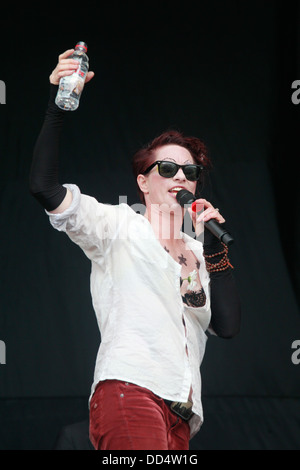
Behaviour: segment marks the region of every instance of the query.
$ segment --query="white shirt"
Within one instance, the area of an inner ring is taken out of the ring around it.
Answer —
[[[191,439],[199,429],[203,421],[200,367],[204,354],[207,338],[205,332],[209,326],[211,315],[209,285],[209,275],[205,267],[202,243],[181,232],[186,247],[191,249],[200,263],[199,276],[206,295],[206,304],[199,308],[188,307],[182,301],[180,286],[181,266],[164,249],[156,238],[151,225],[145,217],[137,213],[126,204],[112,205],[99,203],[95,198],[82,194],[76,185],[65,185],[73,192],[73,201],[69,208],[60,214],[48,213],[52,226],[58,230],[66,232],[72,241],[79,245],[91,262],[91,290],[92,300],[101,335],[101,340],[95,364],[94,379],[91,390],[91,397],[99,380],[116,379],[133,383],[146,388],[162,398],[173,401],[187,402],[191,386],[193,393],[192,397],[194,414],[190,421]],[[186,344],[189,351],[186,355]]]

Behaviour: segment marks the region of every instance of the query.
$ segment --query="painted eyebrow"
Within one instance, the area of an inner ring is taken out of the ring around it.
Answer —
[[[167,161],[167,159],[173,161],[174,163],[178,163],[172,158],[170,157],[166,157],[163,159],[161,160]],[[194,164],[194,163],[187,160],[182,164]]]

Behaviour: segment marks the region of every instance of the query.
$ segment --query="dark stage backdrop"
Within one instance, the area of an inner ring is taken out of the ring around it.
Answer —
[[[48,97],[48,76],[57,63],[57,55],[81,40],[88,42],[91,69],[96,76],[84,89],[79,110],[67,115],[61,146],[61,182],[77,183],[82,191],[110,204],[117,204],[120,196],[126,196],[129,205],[138,201],[129,160],[135,150],[169,127],[203,138],[208,146],[214,167],[203,195],[220,208],[236,241],[229,251],[242,302],[242,327],[239,336],[229,341],[210,336],[202,368],[205,423],[191,443],[191,449],[300,449],[300,372],[299,355],[291,346],[300,340],[299,291],[299,264],[298,167],[299,105],[292,103],[292,82],[300,80],[299,59],[299,1],[126,2],[111,2],[78,10],[52,9],[48,13],[26,10],[1,15],[0,24],[2,51],[0,78],[6,85],[6,103],[0,106],[1,245],[0,326],[1,353],[6,352],[5,364],[0,364],[0,449],[54,449],[60,429],[71,424],[84,423],[88,416],[88,401],[96,353],[100,339],[89,292],[90,264],[78,247],[52,228],[44,211],[29,194],[28,178],[34,144],[41,126]]]

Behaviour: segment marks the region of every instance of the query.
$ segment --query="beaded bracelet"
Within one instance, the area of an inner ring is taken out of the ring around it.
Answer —
[[[229,267],[233,269],[234,269],[232,265],[230,263],[228,256],[228,247],[222,242],[224,249],[223,251],[209,255],[204,255],[205,260],[206,264],[206,268],[209,273],[224,271]],[[207,260],[210,259],[223,255],[219,262],[215,263],[212,263]]]

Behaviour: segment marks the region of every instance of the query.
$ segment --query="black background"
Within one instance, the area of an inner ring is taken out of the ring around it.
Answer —
[[[126,197],[129,204],[139,203],[129,161],[135,150],[169,127],[203,139],[208,146],[214,166],[204,194],[224,215],[236,242],[229,250],[242,302],[242,327],[239,336],[229,341],[210,336],[202,369],[205,423],[191,443],[191,449],[300,449],[300,366],[292,363],[292,342],[300,339],[299,214],[298,167],[299,109],[291,100],[293,80],[300,80],[299,59],[299,1],[230,1],[168,2],[124,2],[94,3],[65,7],[48,4],[40,11],[18,6],[18,12],[2,12],[0,21],[2,54],[0,77],[6,83],[6,104],[0,107],[1,198],[0,205],[1,262],[0,307],[0,339],[6,344],[6,364],[0,365],[0,449],[53,449],[62,426],[85,421],[88,415],[87,403],[100,336],[92,307],[89,289],[90,264],[76,245],[51,228],[46,214],[29,193],[28,180],[33,148],[42,123],[48,97],[48,77],[57,62],[57,56],[80,40],[87,41],[91,68],[96,77],[85,87],[78,110],[67,115],[61,146],[60,181],[78,184],[82,191],[110,204],[118,204],[120,195]]]

